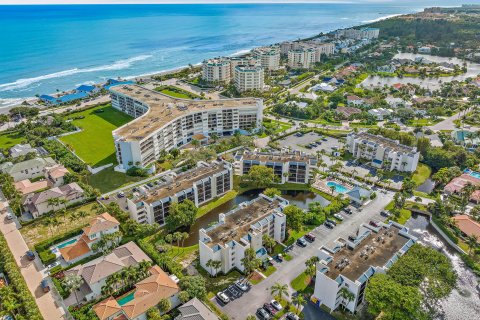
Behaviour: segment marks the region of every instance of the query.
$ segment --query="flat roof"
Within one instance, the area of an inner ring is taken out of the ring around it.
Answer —
[[[233,240],[238,241],[249,232],[250,226],[272,214],[275,209],[279,208],[281,202],[275,199],[271,202],[261,196],[248,203],[246,206],[234,209],[225,217],[225,223],[219,225],[207,231],[207,235],[212,239],[207,245],[212,246],[219,244],[224,244]]]
[[[362,132],[358,133],[354,133],[355,137],[358,139],[362,139],[373,142],[387,148],[393,149],[393,150],[406,153],[416,153],[415,148],[410,146],[404,145],[394,140],[380,136],[368,133],[369,132]]]
[[[390,228],[382,227],[379,233],[373,232],[369,235],[353,250],[345,246],[334,254],[330,255],[334,258],[328,265],[330,270],[325,274],[334,280],[340,275],[344,276],[352,281],[356,280],[371,267],[383,267],[393,256],[397,252],[410,240],[410,239],[399,234],[400,229],[393,225]],[[339,264],[347,258],[350,263],[342,269],[335,267]],[[368,258],[365,257],[367,252]]]
[[[168,181],[164,183],[153,189],[149,190],[149,193],[146,197],[141,197],[136,200],[141,200],[143,198],[145,202],[150,203],[163,199],[167,197],[172,196],[181,191],[192,187],[195,182],[221,172],[227,169],[224,164],[220,163],[215,163],[207,166],[198,167],[186,172],[177,175],[172,181]]]
[[[147,113],[136,119],[113,131],[114,135],[121,137],[126,140],[142,140],[171,121],[177,118],[193,112],[199,112],[211,109],[221,108],[224,109],[256,106],[261,99],[249,98],[228,99],[214,100],[193,100],[174,98],[156,91],[148,89],[138,85],[131,84],[129,85],[119,85],[110,89],[111,92],[118,93],[128,96],[135,100],[140,102],[149,108]]]
[[[264,162],[292,162],[296,161],[309,163],[311,159],[312,160],[316,158],[303,154],[297,152],[293,153],[273,153],[251,152],[245,151],[243,154],[243,160],[256,160]]]

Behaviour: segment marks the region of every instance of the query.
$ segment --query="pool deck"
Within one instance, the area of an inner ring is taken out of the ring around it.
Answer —
[[[354,187],[353,186],[340,180],[331,178],[325,179],[317,178],[313,184],[312,186],[317,189],[333,196],[343,195],[346,193],[341,193],[334,191],[333,192],[327,184],[329,182],[334,182],[343,186],[350,190]]]

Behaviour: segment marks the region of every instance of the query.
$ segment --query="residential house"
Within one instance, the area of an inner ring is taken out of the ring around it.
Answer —
[[[38,153],[37,149],[33,148],[30,144],[26,143],[28,144],[18,144],[9,149],[10,157],[15,158],[26,155],[30,153],[33,153],[38,154]]]
[[[458,215],[451,218],[454,220],[455,224],[461,231],[464,235],[477,237],[478,240],[480,237],[480,223],[474,220],[470,217],[467,215]]]
[[[24,201],[23,205],[26,211],[32,214],[33,217],[36,218],[50,211],[55,211],[70,205],[83,201],[85,198],[84,190],[75,182],[58,187],[55,187],[45,191],[28,195]],[[51,199],[58,199],[59,203],[53,203]]]
[[[28,195],[28,194],[36,192],[50,188],[52,186],[51,182],[47,180],[43,180],[32,182],[28,179],[24,180],[22,180],[14,183],[14,185],[18,192],[22,194],[23,195]]]
[[[465,146],[466,145],[474,145],[472,146],[480,145],[480,136],[477,135],[477,132],[469,130],[462,129],[458,129],[451,132],[451,136],[454,142],[461,145]]]
[[[355,95],[349,95],[351,96],[347,96],[347,103],[350,107],[351,105],[355,106],[360,106],[364,104],[364,99],[361,98]]]
[[[72,264],[85,258],[93,254],[94,253],[93,246],[105,235],[114,233],[119,231],[120,223],[108,213],[106,212],[100,215],[99,215],[91,220],[88,226],[83,228],[81,236],[77,238],[75,242],[69,245],[64,246],[59,249],[59,253],[67,264]]]
[[[393,112],[391,111],[393,110],[383,108],[376,108],[368,110],[368,113],[375,117],[377,120],[382,121],[389,117]]]
[[[410,108],[412,107],[412,103],[401,98],[399,98],[388,96],[385,100],[390,107],[390,108],[394,109],[399,108]]]
[[[184,304],[177,309],[180,314],[173,320],[219,320],[216,314],[209,309],[202,301],[196,298],[194,298]]]
[[[108,277],[118,272],[127,267],[138,266],[139,263],[143,261],[152,261],[135,243],[131,241],[114,249],[110,254],[103,256],[81,265],[79,265],[65,272],[65,274],[74,274],[82,277],[84,283],[82,286],[82,292],[86,292],[85,299],[89,301],[99,297],[102,295],[102,288],[105,284]]]
[[[353,107],[337,107],[335,110],[336,113],[341,115],[345,118],[347,119],[351,117],[353,115],[358,114],[362,112],[360,109]]]
[[[46,168],[56,165],[56,162],[52,158],[48,157],[46,158],[36,158],[13,164],[12,162],[6,162],[0,165],[0,171],[4,173],[8,174],[13,177],[14,181],[17,182],[22,180],[38,178],[44,176]]]
[[[67,169],[62,165],[54,165],[54,166],[46,168],[46,172],[45,177],[52,183],[55,188],[64,184],[64,179],[65,175],[69,173],[68,169]]]
[[[474,177],[467,173],[465,173],[461,175],[461,176],[453,178],[444,188],[444,193],[449,194],[447,195],[453,194],[457,194],[461,192],[465,186],[470,185],[476,186],[480,186],[480,179]]]

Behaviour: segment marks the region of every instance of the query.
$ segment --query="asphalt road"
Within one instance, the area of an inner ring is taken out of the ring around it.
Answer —
[[[290,286],[290,282],[305,270],[305,261],[316,254],[321,246],[329,244],[340,237],[345,237],[355,232],[361,223],[367,223],[371,220],[385,220],[380,216],[380,212],[393,198],[393,192],[388,192],[385,194],[379,193],[377,198],[368,204],[359,213],[356,209],[352,215],[341,214],[346,217],[344,221],[332,230],[328,229],[324,226],[317,227],[312,233],[316,235],[316,242],[308,244],[306,248],[301,248],[295,245],[293,250],[288,253],[294,258],[290,262],[275,263],[276,271],[260,283],[253,286],[248,293],[224,306],[220,306],[214,297],[213,301],[225,312],[232,320],[244,320],[250,314],[255,314],[256,309],[272,299],[270,292],[271,286],[277,282],[289,285],[290,295],[295,292]],[[320,319],[315,316],[307,318],[312,320]],[[308,315],[313,314],[315,310],[309,310]]]

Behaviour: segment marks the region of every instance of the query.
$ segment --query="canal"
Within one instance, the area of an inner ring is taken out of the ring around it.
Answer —
[[[240,203],[254,199],[264,190],[262,189],[254,189],[241,194],[229,201],[215,208],[201,217],[190,227],[188,239],[185,241],[184,246],[189,246],[198,244],[199,230],[205,228],[218,221],[218,217],[220,213],[225,213],[236,207]],[[308,208],[309,203],[314,202],[320,202],[322,206],[327,206],[330,202],[316,193],[309,191],[282,191],[282,197],[289,201],[292,204],[304,209]]]
[[[410,228],[411,233],[417,237],[420,243],[434,248],[446,255],[451,261],[458,275],[457,288],[453,290],[449,297],[445,299],[443,305],[444,319],[453,320],[468,320],[479,319],[480,309],[480,289],[476,275],[467,267],[465,266],[458,253],[451,248],[442,238],[430,224],[427,218],[421,215],[414,214],[411,219],[407,220],[406,226]]]

